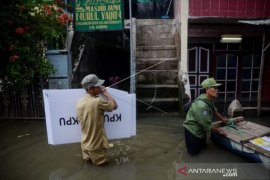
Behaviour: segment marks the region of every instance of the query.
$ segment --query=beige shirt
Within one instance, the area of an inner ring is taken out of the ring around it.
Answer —
[[[116,105],[113,101],[108,101],[104,98],[96,97],[90,94],[86,94],[79,100],[76,106],[76,109],[77,115],[81,125],[82,133],[81,145],[84,150],[94,151],[95,150],[102,148],[108,148],[108,142],[104,126],[104,112],[106,111],[110,112],[114,110],[116,106]]]

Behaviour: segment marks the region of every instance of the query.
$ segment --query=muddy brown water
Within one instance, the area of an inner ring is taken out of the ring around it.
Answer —
[[[39,180],[126,180],[166,180],[177,179],[177,165],[187,163],[250,163],[247,160],[234,154],[223,148],[215,145],[209,140],[207,149],[202,152],[199,156],[191,157],[186,152],[182,126],[183,118],[176,116],[154,116],[150,117],[141,117],[137,118],[137,136],[130,138],[109,141],[115,145],[108,151],[111,158],[110,164],[100,167],[96,167],[92,165],[87,165],[82,162],[80,143],[53,146],[47,144],[46,126],[44,121],[6,120],[1,120],[1,126],[0,161],[0,180],[9,180],[13,179],[24,180],[38,179]],[[270,118],[255,118],[249,120],[270,127]]]

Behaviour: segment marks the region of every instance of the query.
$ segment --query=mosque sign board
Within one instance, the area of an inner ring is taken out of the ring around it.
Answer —
[[[75,31],[79,31],[82,32],[86,31],[105,30],[109,31],[118,30],[122,30],[124,26],[123,19],[123,0],[76,0],[75,3]]]
[[[54,145],[61,144],[76,143],[81,141],[81,127],[76,114],[76,103],[81,97],[85,95],[85,90],[81,89],[65,89],[57,90],[51,89],[43,90],[43,94],[45,110],[48,143]],[[136,135],[136,94],[128,94],[127,92],[111,88],[108,88],[108,92],[114,97],[118,104],[118,108],[111,112],[106,112],[104,116],[105,125],[105,129],[108,139],[115,139],[128,138]]]

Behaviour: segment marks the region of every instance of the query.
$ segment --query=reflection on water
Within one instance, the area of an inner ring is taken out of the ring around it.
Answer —
[[[219,163],[228,162],[246,163],[246,160],[231,153],[209,142],[207,149],[198,156],[192,157],[187,155],[184,141],[182,124],[183,119],[177,116],[162,117],[150,117],[138,118],[137,123],[137,136],[130,138],[110,141],[114,146],[109,149],[110,164],[99,167],[82,163],[80,143],[54,146],[48,145],[47,140],[45,123],[40,121],[36,122],[30,121],[5,121],[1,123],[0,164],[0,179],[29,179],[70,180],[82,180],[86,179],[101,180],[129,179],[133,180],[149,180],[153,179],[158,180],[172,180],[176,179],[177,175],[176,167],[185,163]]]
[[[55,170],[50,173],[49,178],[51,180],[64,180],[62,179],[69,180],[91,180],[104,179],[108,180],[121,179],[128,179],[129,177],[133,178],[135,173],[134,163],[129,163],[124,166],[116,166],[96,167],[92,166],[92,167],[87,166],[83,166],[79,168],[75,169],[73,168],[77,168],[74,166],[66,167]]]

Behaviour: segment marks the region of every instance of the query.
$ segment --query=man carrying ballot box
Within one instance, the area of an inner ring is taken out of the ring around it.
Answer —
[[[81,82],[82,86],[86,90],[86,94],[78,101],[76,107],[76,111],[81,127],[82,131],[81,144],[83,160],[86,162],[91,162],[95,165],[101,165],[109,162],[107,154],[107,150],[109,146],[104,126],[104,112],[111,112],[117,108],[117,104],[114,98],[109,94],[104,86],[102,86],[105,80],[100,79],[94,74],[90,74],[85,76]]]

